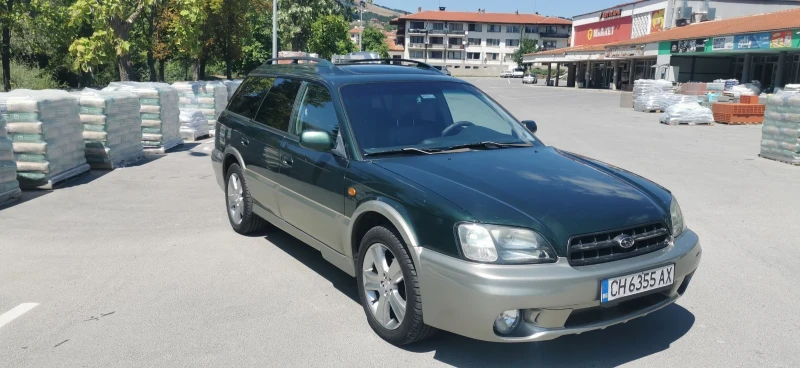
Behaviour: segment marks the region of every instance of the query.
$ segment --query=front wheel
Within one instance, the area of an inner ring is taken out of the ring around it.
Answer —
[[[234,231],[240,234],[249,235],[263,231],[267,227],[267,222],[253,213],[253,199],[244,179],[242,171],[238,164],[233,164],[227,169],[226,192],[226,207],[229,221]]]
[[[357,264],[357,280],[360,299],[370,326],[381,338],[395,345],[405,345],[425,339],[434,333],[435,329],[423,323],[421,298],[416,269],[406,248],[394,230],[383,226],[378,226],[369,230],[361,240]]]

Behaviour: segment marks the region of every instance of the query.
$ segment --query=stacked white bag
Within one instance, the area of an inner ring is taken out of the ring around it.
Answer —
[[[663,96],[664,94],[671,93],[673,89],[672,83],[664,80],[655,80],[639,79],[634,82],[633,94],[634,102],[634,110],[639,111],[662,110],[666,108]]]
[[[21,188],[52,188],[53,184],[88,170],[84,154],[84,144],[77,100],[70,93],[59,90],[14,90],[8,93],[0,94],[0,105],[5,105],[6,113],[13,117],[6,123],[6,129],[12,142],[17,164],[17,175]]]
[[[78,92],[72,92],[80,104],[80,118],[83,125],[83,136],[85,143],[85,158],[92,168],[105,169],[112,169],[126,165],[136,161],[143,156],[142,135],[142,121],[140,115],[140,104],[138,95],[125,91],[103,91],[88,89]]]
[[[176,82],[172,85],[178,90],[180,98],[178,107],[182,110],[198,110],[202,112],[208,121],[208,130],[212,135],[215,131],[216,123],[217,119],[227,106],[228,98],[228,89],[223,83],[219,82],[196,81],[192,82]]]
[[[16,168],[16,164],[14,160],[13,146],[11,140],[8,138],[6,130],[6,122],[15,118],[13,113],[7,113],[5,104],[0,103],[0,206],[8,203],[20,197],[21,193],[17,179]]]
[[[142,143],[147,153],[162,153],[174,147],[183,143],[180,133],[180,128],[178,104],[178,91],[167,83],[147,82],[112,82],[102,91],[128,91],[138,95],[140,103],[140,116],[142,120]]]
[[[209,127],[208,120],[202,112],[198,110],[181,109],[179,118],[181,125],[180,131],[182,138],[192,141],[196,140],[199,137],[209,135]]]
[[[701,106],[696,100],[691,102],[681,102],[670,106],[666,108],[665,112],[661,114],[660,119],[662,123],[669,125],[677,125],[681,124],[694,125],[702,125],[711,124],[715,121],[711,109]]]
[[[765,116],[762,128],[761,156],[793,164],[800,164],[800,91],[784,91],[767,97]]]
[[[236,79],[234,80],[227,80],[223,81],[223,84],[227,87],[228,97],[228,102],[233,96],[233,95],[243,81],[242,79]]]

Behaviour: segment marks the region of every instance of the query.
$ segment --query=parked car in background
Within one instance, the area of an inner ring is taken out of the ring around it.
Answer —
[[[507,342],[538,341],[600,329],[652,313],[675,302],[686,291],[702,256],[698,236],[688,228],[675,197],[666,189],[642,177],[606,163],[548,146],[536,137],[537,125],[532,121],[519,121],[475,86],[460,79],[448,77],[424,63],[365,60],[336,65],[320,59],[314,64],[264,65],[254,70],[243,82],[220,117],[211,158],[213,170],[224,194],[226,215],[234,232],[257,235],[271,224],[319,250],[323,258],[353,277],[368,324],[378,336],[395,345],[409,344],[432,335],[437,328],[484,341]],[[308,305],[326,305],[322,299]]]
[[[515,68],[512,72],[512,76],[515,78],[523,78],[524,72],[524,68]]]
[[[500,77],[503,78],[509,78],[513,76],[513,72],[509,70],[505,70],[501,72]]]
[[[538,79],[536,75],[530,73],[523,76],[522,81],[523,84],[536,84],[538,83]]]
[[[432,67],[440,71],[444,74],[451,76],[451,73],[446,66],[442,65],[432,65]]]

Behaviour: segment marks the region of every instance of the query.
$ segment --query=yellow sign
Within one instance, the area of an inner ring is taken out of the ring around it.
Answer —
[[[593,29],[590,28],[587,33],[587,39],[590,40],[593,38]]]
[[[664,23],[665,9],[660,9],[662,10],[653,11],[651,17],[651,26],[650,33],[659,32],[663,30]]]

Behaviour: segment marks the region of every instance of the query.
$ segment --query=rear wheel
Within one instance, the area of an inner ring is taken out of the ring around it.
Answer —
[[[421,298],[416,269],[406,248],[394,230],[383,226],[376,226],[368,231],[361,241],[358,257],[357,281],[360,299],[370,326],[383,339],[395,345],[404,345],[419,341],[433,335],[435,329],[423,323]]]
[[[267,226],[266,221],[256,215],[252,212],[253,206],[253,199],[245,182],[241,169],[238,164],[233,164],[227,169],[226,192],[226,211],[228,215],[229,221],[234,231],[244,235],[249,235],[263,231]]]

